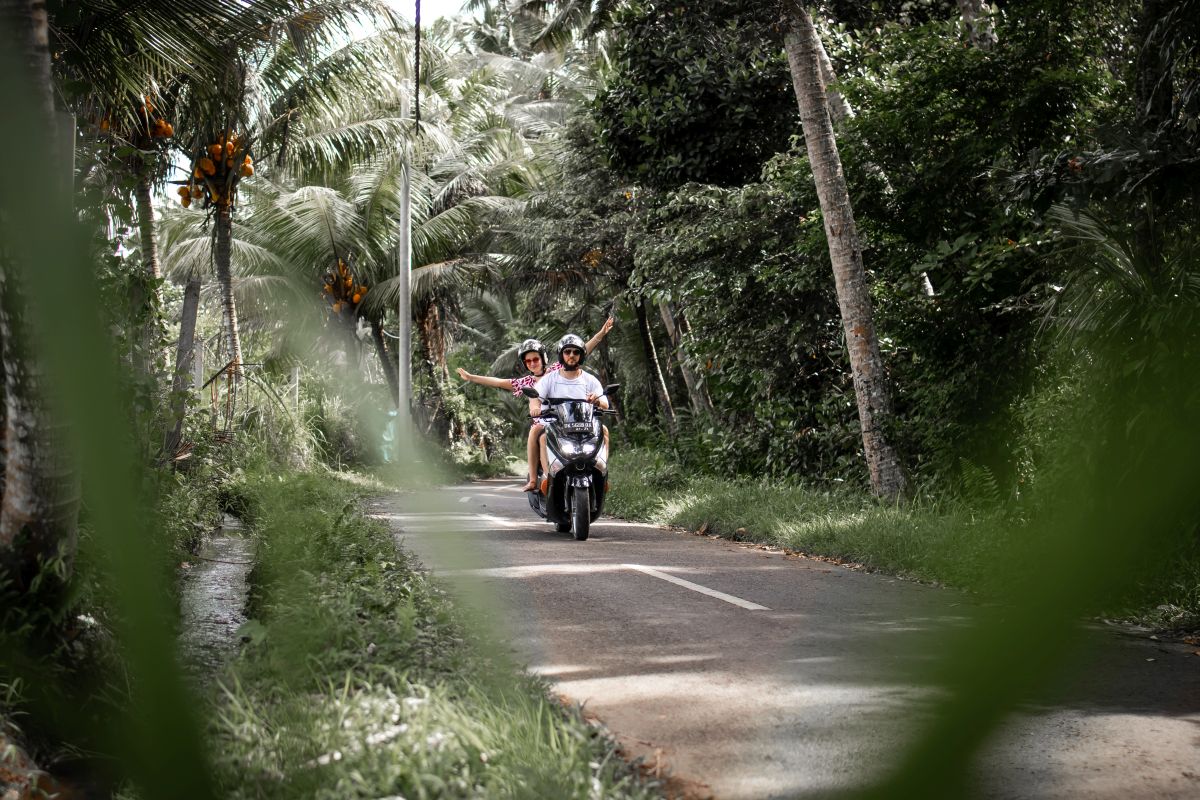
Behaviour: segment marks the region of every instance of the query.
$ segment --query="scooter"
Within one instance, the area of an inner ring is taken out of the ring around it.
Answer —
[[[601,515],[607,490],[608,455],[600,420],[601,416],[617,414],[612,410],[599,408],[584,400],[561,398],[546,398],[539,418],[546,420],[545,430],[550,477],[547,495],[537,491],[527,492],[530,505],[536,514],[554,524],[559,533],[571,532],[575,540],[586,540],[589,535],[590,524]],[[537,398],[538,392],[529,386],[522,391],[526,397]],[[618,388],[617,383],[605,387],[605,395]],[[539,464],[538,481],[540,486],[543,473]]]

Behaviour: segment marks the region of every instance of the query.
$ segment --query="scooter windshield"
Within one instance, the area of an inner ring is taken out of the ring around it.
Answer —
[[[562,403],[556,406],[557,420],[562,430],[568,433],[591,432],[594,409],[593,405],[582,400]]]

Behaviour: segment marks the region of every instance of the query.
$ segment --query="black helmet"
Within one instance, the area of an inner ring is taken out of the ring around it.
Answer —
[[[528,368],[524,363],[524,359],[527,354],[531,352],[536,352],[542,359],[543,368],[547,366],[547,353],[545,348],[538,340],[530,338],[522,342],[519,347],[517,353],[519,365],[527,370]]]
[[[577,348],[581,354],[578,365],[582,366],[587,354],[584,340],[579,336],[575,334],[567,334],[560,339],[557,345],[557,361],[565,367],[562,356],[564,349],[571,347]]]

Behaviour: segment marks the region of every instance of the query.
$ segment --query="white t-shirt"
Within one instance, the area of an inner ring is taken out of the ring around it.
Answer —
[[[565,377],[563,370],[545,374],[534,386],[543,402],[548,398],[573,399],[586,400],[589,393],[599,395],[604,391],[602,385],[596,377],[582,370],[576,378],[572,379]]]

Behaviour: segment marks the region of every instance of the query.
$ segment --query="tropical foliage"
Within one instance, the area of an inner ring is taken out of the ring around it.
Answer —
[[[460,16],[415,29],[395,4],[367,0],[244,0],[40,3],[5,0],[1,100],[24,122],[2,132],[12,163],[0,180],[0,382],[3,404],[0,533],[0,650],[22,656],[0,679],[0,709],[44,711],[25,734],[42,756],[96,752],[131,766],[121,777],[153,795],[169,765],[189,764],[200,795],[208,791],[198,723],[183,719],[179,740],[107,743],[95,729],[66,737],[75,707],[119,727],[142,702],[153,708],[138,724],[167,726],[185,688],[155,670],[169,660],[170,577],[223,508],[235,510],[248,461],[257,461],[261,492],[272,468],[367,467],[412,455],[407,423],[466,470],[501,472],[524,438],[525,410],[502,393],[457,385],[453,367],[511,377],[520,340],[593,332],[612,314],[617,326],[588,361],[604,382],[621,384],[614,449],[643,446],[659,460],[637,473],[652,487],[767,484],[803,499],[838,489],[837,510],[877,508],[865,490],[902,503],[950,504],[967,517],[1028,523],[1120,454],[1136,467],[1111,485],[1134,490],[1160,426],[1163,397],[1195,416],[1199,297],[1200,5],[1196,0],[1005,0],[978,19],[950,0],[856,2],[617,0],[469,0]],[[845,234],[852,219],[864,317],[848,318],[831,245]],[[891,406],[874,418],[863,398],[864,372],[850,353],[869,327]],[[894,447],[907,496],[870,487],[871,435]],[[1179,514],[1180,552],[1154,555],[1194,577],[1196,517]],[[794,40],[803,19],[818,33],[799,65]],[[810,154],[818,133],[836,145],[837,164]],[[826,201],[833,183],[853,215],[837,216]],[[44,667],[47,691],[18,691]],[[396,408],[410,385],[413,407]]]

